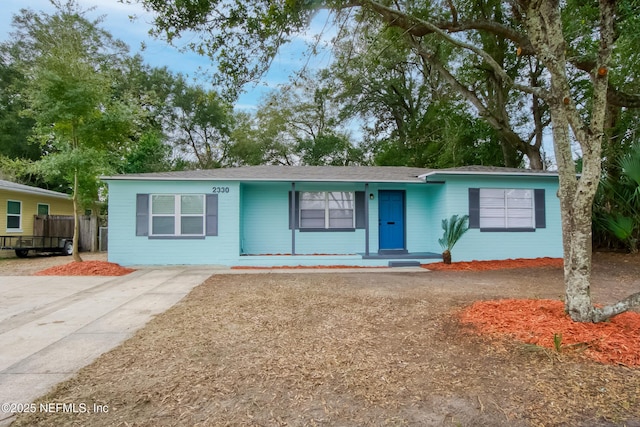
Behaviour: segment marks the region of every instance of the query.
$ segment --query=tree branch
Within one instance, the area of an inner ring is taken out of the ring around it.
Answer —
[[[621,107],[634,108],[640,108],[640,94],[630,94],[619,90],[613,87],[609,81],[607,96],[607,102],[612,105]],[[579,70],[583,71],[591,75],[595,72],[598,66],[596,60],[576,59],[570,59],[569,62]]]
[[[353,0],[342,5],[342,8],[346,8],[358,6],[363,7],[368,5],[388,22],[395,21],[394,25],[407,30],[412,36],[421,37],[443,31],[451,33],[465,32],[471,30],[483,30],[499,36],[505,39],[511,40],[514,44],[522,49],[522,54],[534,54],[533,46],[527,36],[513,29],[493,21],[480,19],[474,20],[459,21],[457,11],[451,0],[446,0],[452,15],[452,21],[434,22],[425,21],[409,15],[397,9],[393,9],[374,1],[360,0]]]
[[[422,58],[427,61],[443,76],[445,80],[465,97],[468,101],[474,105],[478,112],[498,133],[508,144],[525,154],[530,153],[531,147],[517,134],[510,128],[509,124],[504,122],[504,118],[497,117],[492,112],[473,91],[468,88],[459,81],[446,69],[442,63],[436,59],[434,55],[412,38],[411,41],[414,47]]]
[[[640,306],[640,292],[637,292],[618,302],[614,304],[600,308],[594,308],[594,317],[593,322],[596,323],[604,321],[610,318],[627,311],[631,308],[636,306]]]
[[[640,94],[629,94],[618,90],[609,85],[607,93],[607,102],[611,105],[619,107],[636,108],[640,108]]]
[[[485,51],[473,45],[457,39],[451,36],[447,31],[453,31],[446,28],[444,29],[439,28],[437,24],[414,17],[410,16],[403,12],[383,5],[375,1],[364,0],[359,2],[362,7],[367,6],[380,15],[388,25],[397,27],[402,29],[409,34],[418,37],[430,33],[434,33],[452,45],[473,52],[485,61],[491,68],[505,83],[514,88],[523,92],[532,94],[544,99],[548,99],[548,94],[541,88],[527,86],[516,83],[498,63]],[[459,23],[455,30],[462,31],[469,30]],[[485,28],[494,27],[499,27],[498,24],[487,22]],[[422,34],[425,29],[427,32]]]

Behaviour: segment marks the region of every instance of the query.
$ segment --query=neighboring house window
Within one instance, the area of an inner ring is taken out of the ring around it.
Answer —
[[[201,238],[218,235],[218,194],[157,194],[153,195],[145,194],[136,194],[136,236],[148,236],[152,238]]]
[[[546,228],[545,209],[545,193],[543,189],[522,189],[470,188],[469,193],[469,228],[478,228],[482,231],[533,231],[537,228]]]
[[[301,229],[307,228],[318,229],[351,229],[355,228],[355,198],[353,192],[300,192],[299,225]]]
[[[49,215],[49,205],[47,204],[40,204],[40,202],[37,206],[37,215]]]
[[[204,220],[205,216],[204,201],[204,195],[151,195],[151,236],[204,236]]]
[[[7,201],[7,231],[21,231],[21,218],[22,214],[21,203],[20,201]]]
[[[304,231],[320,232],[325,231],[352,231],[365,228],[365,195],[364,191],[344,192],[302,192],[296,191],[295,193],[289,192],[289,203],[288,207],[289,217],[289,229],[295,228]]]

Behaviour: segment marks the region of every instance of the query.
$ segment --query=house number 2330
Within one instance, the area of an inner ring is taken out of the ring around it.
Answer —
[[[212,193],[220,194],[223,193],[228,193],[230,192],[230,188],[228,187],[212,187]]]

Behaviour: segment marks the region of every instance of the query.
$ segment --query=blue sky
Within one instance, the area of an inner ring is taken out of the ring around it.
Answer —
[[[194,53],[184,53],[160,40],[155,39],[148,35],[151,17],[139,4],[124,4],[116,0],[77,0],[78,4],[85,10],[96,7],[86,15],[91,19],[104,16],[102,27],[114,36],[128,44],[132,54],[140,52],[148,65],[159,67],[166,66],[173,71],[199,79],[199,70],[211,70],[212,65],[208,58],[199,56]],[[328,65],[331,59],[330,52],[325,48],[320,55],[310,59],[305,57],[306,43],[312,40],[314,35],[322,33],[328,18],[326,13],[319,13],[307,34],[303,34],[282,49],[272,64],[271,70],[259,83],[245,87],[247,92],[240,97],[236,105],[236,109],[249,110],[255,109],[262,95],[281,84],[287,83],[293,72],[301,69],[306,65],[311,68],[320,68]],[[11,31],[11,18],[23,8],[53,13],[54,9],[49,0],[27,0],[19,3],[3,0],[2,11],[0,15],[0,40],[7,40]],[[323,40],[328,40],[332,34],[323,34]],[[129,17],[133,15],[138,18],[133,23]],[[146,46],[145,51],[140,51],[143,41]],[[206,85],[207,81],[200,79],[200,83]]]

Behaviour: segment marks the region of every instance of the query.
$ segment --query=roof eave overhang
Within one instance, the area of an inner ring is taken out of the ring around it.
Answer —
[[[57,193],[53,192],[51,193],[39,191],[37,190],[21,189],[5,187],[0,188],[13,193],[22,194],[36,195],[38,196],[56,198],[70,200],[72,196],[62,193]]]
[[[502,171],[432,171],[425,174],[420,175],[419,178],[426,180],[429,176],[450,175],[473,175],[496,176],[509,176],[532,177],[558,177],[558,173],[548,172],[540,173],[524,172],[518,173],[520,172]]]
[[[329,178],[317,179],[303,178],[299,179],[287,178],[250,178],[220,177],[208,177],[186,178],[182,177],[178,178],[174,177],[143,177],[112,176],[99,178],[104,181],[227,181],[250,182],[318,182],[335,183],[339,182],[350,183],[392,183],[415,184],[423,184],[425,179],[405,180],[394,180],[366,179],[327,179]]]

